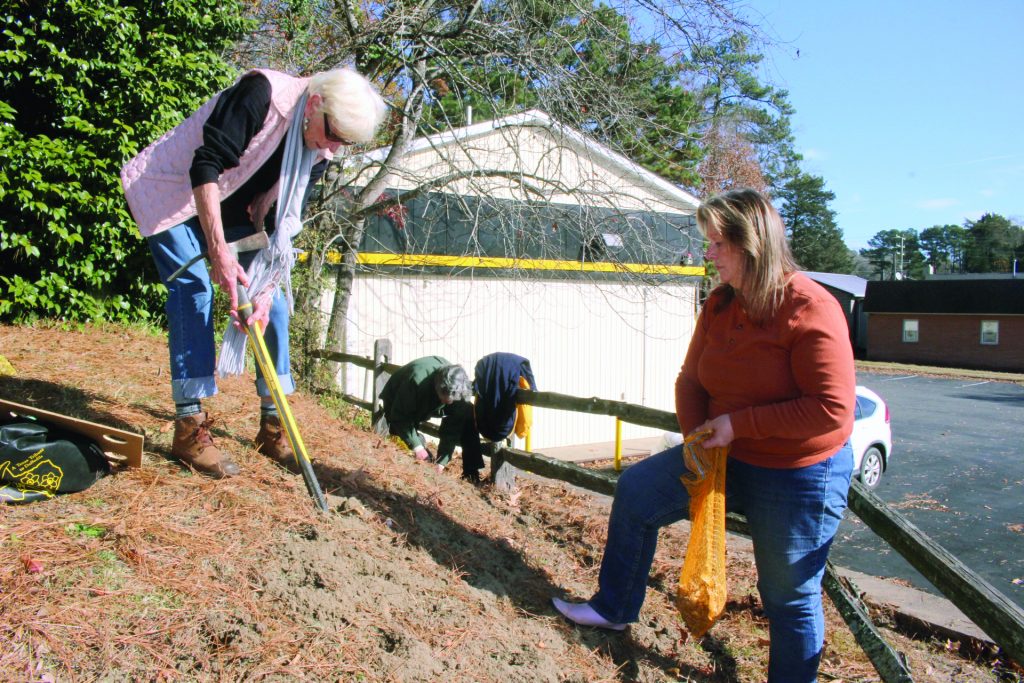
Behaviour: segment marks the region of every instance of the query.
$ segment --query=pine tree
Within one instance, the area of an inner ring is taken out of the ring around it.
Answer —
[[[784,185],[776,197],[784,202],[779,212],[786,226],[791,248],[798,263],[806,270],[847,274],[853,271],[854,263],[843,240],[843,235],[835,220],[835,213],[828,205],[835,197],[834,193],[826,189],[823,178],[805,173],[800,173]]]

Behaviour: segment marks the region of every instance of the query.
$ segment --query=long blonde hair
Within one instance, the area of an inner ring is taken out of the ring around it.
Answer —
[[[737,293],[742,295],[748,314],[753,321],[765,323],[777,312],[783,301],[788,279],[799,267],[795,261],[786,238],[785,227],[779,213],[765,196],[754,190],[745,188],[727,191],[709,198],[698,207],[697,214],[698,227],[706,238],[709,233],[720,233],[723,239],[742,253],[742,291],[737,292],[731,285],[726,285],[730,299]]]

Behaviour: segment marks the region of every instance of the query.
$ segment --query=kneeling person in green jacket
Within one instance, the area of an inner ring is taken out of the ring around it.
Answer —
[[[391,376],[380,394],[384,414],[390,434],[399,437],[414,453],[420,461],[432,459],[417,429],[419,423],[434,417],[441,417],[439,446],[435,462],[442,468],[449,463],[456,446],[463,445],[463,477],[479,482],[479,470],[483,465],[471,404],[472,388],[468,375],[462,367],[437,356],[428,356],[411,361],[403,366]]]

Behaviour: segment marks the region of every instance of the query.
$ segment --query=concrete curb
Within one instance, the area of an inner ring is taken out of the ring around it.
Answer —
[[[967,645],[970,651],[993,650],[997,645],[948,599],[887,579],[836,566],[837,574],[850,582],[858,598],[869,608],[893,615],[893,619],[901,630],[918,631]],[[750,538],[727,531],[727,552],[748,554],[753,562],[753,550]],[[678,524],[689,525],[685,520]]]
[[[995,645],[992,640],[951,602],[944,598],[882,578],[868,575],[841,567],[836,567],[837,572],[852,583],[862,601],[870,607],[904,616],[904,621],[919,624],[931,632],[948,639],[960,641],[973,640],[989,645]]]
[[[893,615],[898,626],[925,632],[946,639],[968,644],[974,649],[988,649],[996,646],[992,640],[948,599],[887,579],[836,566],[837,573],[850,582],[858,598],[868,607]],[[727,536],[727,551],[749,554],[753,562],[753,548],[749,538],[729,532]]]

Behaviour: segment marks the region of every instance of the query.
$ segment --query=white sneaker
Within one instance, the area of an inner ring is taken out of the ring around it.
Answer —
[[[557,611],[570,621],[581,626],[595,627],[609,630],[620,631],[624,630],[628,624],[619,624],[610,622],[599,615],[587,602],[581,603],[572,603],[556,598],[552,598],[552,602]]]

